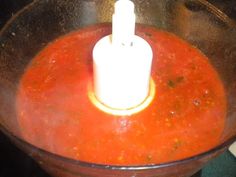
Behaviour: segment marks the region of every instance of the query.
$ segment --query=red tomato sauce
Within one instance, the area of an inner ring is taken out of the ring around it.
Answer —
[[[156,95],[149,107],[139,113],[128,116],[115,116],[104,113],[93,105],[88,98],[88,85],[92,80],[92,51],[95,44],[100,38],[111,33],[111,27],[107,24],[103,24],[85,28],[62,37],[51,43],[36,56],[29,65],[25,72],[19,85],[17,104],[18,119],[23,138],[34,145],[54,153],[67,157],[79,160],[103,164],[124,165],[141,165],[167,162],[181,159],[195,155],[210,149],[219,143],[224,127],[226,112],[226,102],[224,88],[216,72],[204,55],[199,51],[174,35],[151,27],[141,25],[137,27],[137,34],[147,40],[153,48],[154,56],[152,70],[152,76],[156,86]]]

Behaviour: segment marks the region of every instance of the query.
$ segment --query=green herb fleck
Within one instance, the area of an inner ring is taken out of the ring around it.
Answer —
[[[170,88],[174,88],[176,85],[174,81],[172,80],[168,80],[168,83],[167,83]]]
[[[174,146],[173,144],[173,149],[176,150],[180,147],[182,146],[182,141],[178,140],[180,139],[175,139]]]
[[[176,86],[184,81],[184,77],[182,76],[181,76],[177,77],[178,78],[168,80],[167,85],[169,86],[167,87],[173,88],[177,87]]]
[[[148,162],[152,161],[153,158],[152,155],[149,154],[149,156],[148,154],[146,158]]]

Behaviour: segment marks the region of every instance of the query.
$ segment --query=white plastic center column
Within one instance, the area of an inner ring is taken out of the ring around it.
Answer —
[[[131,109],[141,104],[148,96],[149,92],[151,68],[153,54],[150,45],[143,39],[135,35],[135,23],[134,4],[129,0],[118,0],[115,4],[115,13],[113,14],[112,35],[107,36],[98,41],[94,48],[93,53],[94,86],[95,97],[103,104],[113,109],[120,109],[122,110]]]

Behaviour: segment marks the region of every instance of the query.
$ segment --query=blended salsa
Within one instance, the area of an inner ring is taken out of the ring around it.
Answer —
[[[94,106],[88,96],[88,85],[93,82],[92,51],[95,44],[99,39],[111,33],[111,24],[100,24],[76,31],[55,40],[40,52],[30,63],[20,81],[16,105],[19,124],[23,138],[32,144],[51,152],[74,159],[101,164],[118,165],[141,165],[161,163],[182,159],[204,152],[218,145],[224,128],[226,113],[226,100],[223,86],[217,73],[211,65],[207,57],[203,55],[200,51],[174,35],[157,29],[153,27],[141,25],[137,26],[137,34],[147,40],[152,47],[154,55],[152,70],[152,78],[155,82],[156,92],[155,98],[145,110],[129,116],[116,116],[105,113]]]

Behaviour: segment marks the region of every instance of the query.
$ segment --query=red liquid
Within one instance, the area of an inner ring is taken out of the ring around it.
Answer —
[[[226,112],[226,101],[223,86],[216,72],[209,63],[207,58],[196,49],[174,35],[150,27],[138,26],[137,34],[147,40],[152,47],[154,54],[152,77],[156,85],[156,95],[150,106],[137,114],[119,117],[107,114],[97,109],[90,101],[88,97],[88,83],[92,81],[92,50],[96,42],[102,37],[111,33],[110,25],[96,25],[70,34],[60,38],[50,44],[34,58],[24,74],[20,83],[17,102],[18,118],[23,137],[32,144],[57,154],[79,160],[105,164],[134,165],[158,163],[182,159],[208,150],[218,144],[224,127]]]

